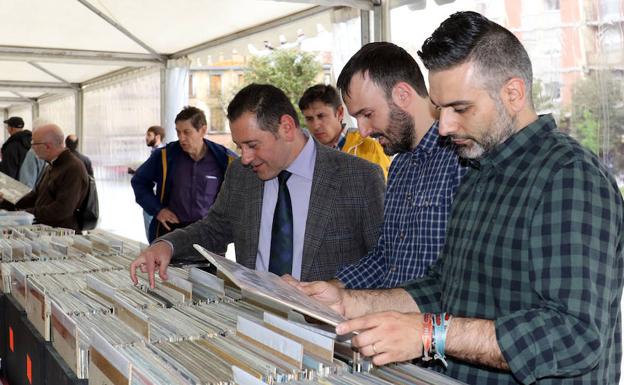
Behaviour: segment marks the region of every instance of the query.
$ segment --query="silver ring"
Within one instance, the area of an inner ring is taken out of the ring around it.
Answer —
[[[375,343],[372,343],[372,349],[375,355],[378,354],[375,348]]]

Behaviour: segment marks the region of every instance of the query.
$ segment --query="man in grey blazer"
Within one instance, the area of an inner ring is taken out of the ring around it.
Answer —
[[[384,178],[380,167],[359,158],[322,146],[301,129],[294,107],[282,91],[273,86],[253,84],[241,90],[228,106],[228,116],[233,140],[241,151],[241,158],[233,161],[227,171],[218,197],[205,218],[183,229],[179,229],[156,240],[130,266],[131,279],[136,283],[136,268],[147,271],[152,288],[154,283],[154,274],[157,268],[161,278],[167,279],[166,269],[169,263],[187,255],[193,255],[192,243],[197,243],[216,253],[224,253],[228,244],[234,241],[237,262],[250,268],[291,275],[305,281],[331,279],[340,267],[356,261],[376,244],[383,213]],[[277,261],[274,247],[276,239],[275,226],[285,183],[289,192],[291,253],[286,268]],[[289,174],[281,186],[278,181],[284,173]]]

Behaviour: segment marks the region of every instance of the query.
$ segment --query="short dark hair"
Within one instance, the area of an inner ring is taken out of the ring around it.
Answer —
[[[68,135],[65,139],[65,147],[72,151],[76,151],[76,150],[78,146],[78,141],[79,141],[78,137],[74,138],[76,139],[74,140],[71,139],[71,135]]]
[[[299,127],[299,120],[293,104],[282,90],[274,86],[267,84],[260,84],[252,83],[242,89],[237,93],[229,104],[227,110],[228,118],[231,122],[239,118],[246,112],[251,112],[255,114],[260,129],[277,135],[280,119],[284,115],[288,115],[292,117],[297,127]]]
[[[519,77],[523,79],[527,88],[527,95],[531,98],[532,78],[532,68],[530,59],[526,51],[516,36],[505,28],[495,23],[478,13],[470,11],[454,13],[442,23],[424,43],[418,54],[429,71],[441,71],[472,61],[485,82],[486,88],[492,97],[499,92],[502,86],[513,77]]]
[[[349,87],[352,77],[359,73],[366,74],[378,86],[383,89],[386,94],[387,98],[391,98],[392,90],[397,83],[402,82],[406,82],[423,98],[428,96],[428,94],[423,76],[417,63],[413,57],[406,51],[402,48],[392,43],[386,42],[373,42],[365,45],[354,55],[350,58],[338,77],[337,86],[344,95],[349,95]]]
[[[190,120],[191,125],[198,131],[202,126],[207,126],[207,122],[206,117],[204,113],[201,109],[193,106],[185,106],[181,112],[177,114],[174,122],[176,123],[182,121]]]
[[[300,110],[302,111],[308,108],[313,103],[319,101],[326,105],[331,106],[335,113],[342,104],[342,101],[336,89],[332,85],[317,84],[305,90],[298,103]]]
[[[147,130],[147,132],[151,132],[156,136],[160,136],[161,141],[164,141],[165,135],[165,130],[163,127],[155,125],[156,126],[150,126]],[[178,121],[176,117],[176,122]],[[180,115],[179,113],[178,116]]]

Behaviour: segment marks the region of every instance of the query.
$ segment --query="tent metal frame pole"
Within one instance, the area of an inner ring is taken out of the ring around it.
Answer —
[[[31,104],[31,110],[32,120],[33,122],[37,119],[39,118],[39,105],[37,101],[36,101],[32,103]],[[31,128],[32,130],[32,127]]]
[[[81,50],[33,47],[7,46],[0,45],[0,59],[8,61],[31,61],[46,62],[69,63],[81,63],[97,65],[109,65],[138,66],[163,65],[163,61],[145,53],[131,53],[104,51]]]
[[[304,3],[317,5],[322,6],[330,6],[334,7],[343,6],[364,10],[373,10],[373,1],[369,0],[275,0],[280,2],[299,3]]]
[[[0,102],[5,103],[32,103],[36,100],[20,97],[0,97]]]
[[[132,40],[148,52],[155,58],[160,59],[158,60],[163,61],[166,59],[155,50],[137,37],[124,27],[102,12],[98,8],[94,6],[86,0],[76,0],[80,3],[104,20],[123,34],[127,37]]]
[[[371,42],[371,34],[370,15],[370,11],[366,10],[360,10],[361,33],[361,44],[362,46]]]
[[[374,38],[376,42],[385,41],[390,41],[391,37],[390,34],[390,0],[374,0],[373,22],[374,26]]]
[[[11,91],[20,90],[56,90],[54,91],[63,90],[73,90],[79,88],[79,84],[75,83],[70,83],[69,85],[61,83],[49,82],[20,81],[14,81],[0,80],[0,89],[10,89]]]
[[[70,82],[63,78],[55,74],[37,63],[30,61],[29,60],[28,64],[54,78],[60,81],[61,82],[71,86],[71,82]]]
[[[84,131],[83,127],[84,123],[84,91],[81,89],[79,89],[74,91],[75,101],[75,133],[79,139],[79,151],[82,152],[84,151]]]
[[[312,8],[302,11],[274,20],[234,33],[187,48],[172,54],[169,59],[176,59],[227,43],[261,32],[300,20],[333,9],[334,7],[317,6]]]

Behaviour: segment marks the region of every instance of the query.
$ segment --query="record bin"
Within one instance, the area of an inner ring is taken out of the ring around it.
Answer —
[[[5,307],[5,299],[6,295],[0,292],[0,378],[5,376],[6,355],[5,332],[5,316],[6,312]]]

